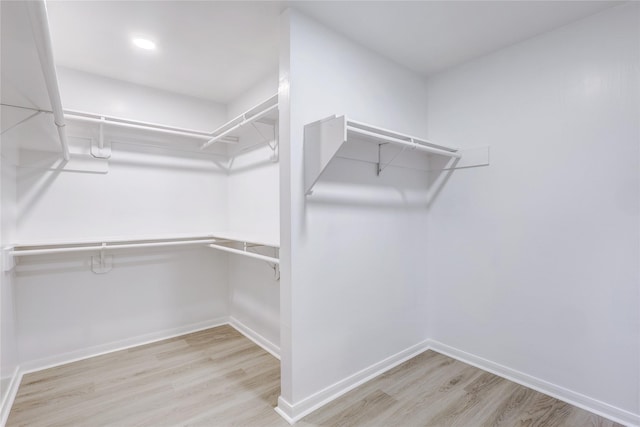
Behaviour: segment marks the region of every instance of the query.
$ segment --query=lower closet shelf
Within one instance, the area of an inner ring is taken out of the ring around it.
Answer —
[[[202,246],[266,261],[275,264],[279,264],[279,258],[254,252],[248,249],[256,247],[271,247],[276,254],[279,250],[279,243],[268,241],[264,239],[254,238],[226,233],[217,233],[213,234],[193,235],[178,235],[123,237],[98,238],[94,239],[47,241],[16,243],[3,249],[3,261],[4,271],[9,271],[15,267],[15,259],[21,257],[54,254],[84,252],[90,252],[99,253],[101,260],[104,265],[105,253],[109,251],[128,249],[136,249],[187,246]],[[240,245],[241,248],[233,247]]]
[[[232,233],[222,232],[211,235],[218,241],[208,245],[208,247],[225,252],[241,255],[279,265],[279,258],[275,256],[271,256],[251,251],[249,249],[256,247],[263,247],[272,248],[275,253],[279,254],[279,243],[263,236],[249,236],[237,233]],[[238,245],[242,247],[233,247]]]

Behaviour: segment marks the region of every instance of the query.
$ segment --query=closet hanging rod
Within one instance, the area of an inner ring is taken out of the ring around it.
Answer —
[[[279,259],[256,253],[238,249],[228,247],[214,244],[209,244],[208,247],[222,251],[241,255],[265,261],[276,264],[280,263]]]
[[[96,251],[135,248],[146,248],[159,247],[176,246],[199,245],[208,245],[218,241],[214,239],[203,239],[201,240],[190,240],[176,241],[160,242],[138,243],[112,244],[102,242],[86,246],[64,247],[60,247],[37,249],[18,250],[14,249],[9,252],[9,255],[16,257],[23,256],[40,255],[62,253]]]
[[[272,112],[278,110],[278,94],[275,94],[266,100],[248,110],[212,132],[211,139],[204,143],[200,148],[204,149],[227,136],[246,125],[254,122],[268,115]]]
[[[411,141],[407,141],[382,134],[369,131],[355,127],[347,126],[347,131],[361,135],[373,138],[379,141],[387,142],[396,145],[404,146],[408,148],[435,154],[457,158],[461,158],[461,154],[456,151],[458,150],[449,150],[436,148],[424,145],[417,142],[412,138]]]
[[[170,134],[190,137],[207,140],[211,138],[211,133],[189,129],[161,125],[147,122],[130,120],[84,112],[71,110],[65,110],[65,116],[70,119],[75,120],[96,123],[103,123],[110,125],[135,129],[155,131]]]
[[[33,1],[26,2],[31,23],[32,31],[46,87],[51,105],[55,126],[56,126],[62,149],[63,158],[68,161],[70,157],[69,147],[66,133],[64,116],[56,73],[55,64],[45,2],[45,0]]]

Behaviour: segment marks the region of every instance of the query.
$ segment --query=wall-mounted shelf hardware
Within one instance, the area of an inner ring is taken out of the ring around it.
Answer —
[[[449,147],[433,143],[423,139],[394,132],[384,129],[361,123],[344,118],[345,128],[346,132],[345,141],[351,137],[356,136],[380,145],[388,143],[415,150],[449,157],[460,158],[459,148]]]
[[[256,123],[262,123],[269,124],[273,126],[277,123],[278,113],[278,95],[276,94],[223,125],[211,133],[207,142],[203,143],[200,149],[204,149],[217,142],[239,142],[239,134],[243,128]]]
[[[279,258],[274,257],[250,251],[251,248],[258,247],[262,247],[273,248],[275,253],[279,253],[279,242],[274,241],[267,238],[261,237],[249,236],[231,233],[215,233],[212,235],[218,242],[208,245],[208,247],[218,250],[245,256],[265,261],[279,266]],[[241,246],[239,248],[232,246]]]
[[[249,245],[279,248],[280,246],[279,242],[275,239],[269,236],[243,233],[229,232],[217,232],[207,235],[219,241],[237,242],[244,243]]]
[[[170,126],[154,123],[128,119],[75,110],[64,110],[66,120],[93,123],[99,125],[99,137],[97,143],[91,147],[92,156],[99,158],[110,158],[110,147],[104,137],[105,128],[111,126],[145,131],[149,131],[190,138],[199,139],[205,141],[200,147],[203,149],[217,142],[232,144],[238,143],[243,129],[249,126],[255,127],[256,123],[266,124],[274,127],[273,137],[266,137],[256,128],[266,143],[270,144],[275,152],[277,141],[275,127],[278,116],[278,99],[277,94],[256,106],[212,132]]]
[[[455,147],[439,144],[423,139],[352,120],[344,116],[334,116],[305,125],[304,139],[305,194],[311,194],[314,186],[334,157],[342,157],[371,162],[377,164],[377,175],[381,174],[388,165],[395,165],[425,170],[431,170],[429,166],[429,157],[435,157],[446,160],[448,164],[438,168],[441,170],[462,167],[488,165],[488,147],[461,150]],[[374,154],[370,151],[365,155],[356,155],[354,149],[348,150],[347,142],[362,143],[368,147],[372,144],[378,145]],[[424,158],[416,159],[407,155],[411,150],[425,155]],[[464,160],[471,153],[469,161]]]
[[[243,249],[238,249],[226,246],[219,244],[211,244],[207,246],[209,247],[218,250],[231,253],[236,254],[269,262],[275,264],[279,264],[279,258],[271,257],[253,252],[248,251],[248,247],[245,245]]]
[[[163,133],[172,135],[188,137],[204,140],[210,140],[212,133],[209,132],[170,126],[154,123],[127,119],[73,110],[65,110],[65,117],[70,120],[80,121],[94,123],[104,126],[111,126]]]
[[[95,240],[51,242],[47,243],[39,242],[15,244],[4,250],[5,259],[3,263],[5,271],[10,270],[15,266],[15,259],[27,256],[50,255],[72,253],[90,252],[99,254],[99,257],[92,257],[92,270],[97,273],[104,273],[110,270],[111,258],[106,256],[106,252],[127,249],[142,249],[166,247],[208,245],[217,241],[209,236],[171,237],[156,237],[103,239]]]

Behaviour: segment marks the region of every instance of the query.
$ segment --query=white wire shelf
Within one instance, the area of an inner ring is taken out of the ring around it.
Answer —
[[[314,186],[334,158],[340,157],[376,163],[378,176],[390,165],[426,170],[430,170],[429,162],[432,156],[450,162],[440,170],[458,167],[470,167],[488,164],[488,147],[470,150],[464,150],[448,145],[438,144],[428,140],[352,120],[344,116],[333,116],[308,124],[304,128],[304,150],[305,194],[311,194]],[[375,153],[369,147],[367,154],[357,153],[358,149],[352,147],[362,147],[363,143],[368,147],[372,144],[378,145]],[[410,155],[411,152],[418,152],[421,156]],[[350,149],[348,142],[354,142]]]
[[[256,253],[248,250],[257,246],[273,247],[276,253],[280,245],[276,242],[268,242],[260,238],[253,238],[225,233],[213,233],[215,234],[191,235],[178,235],[122,237],[116,237],[53,241],[49,240],[15,243],[4,249],[4,258],[3,262],[5,271],[11,270],[15,265],[15,259],[19,257],[88,252],[100,255],[103,265],[106,253],[126,249],[142,249],[187,246],[194,246],[209,247],[236,254],[263,260],[275,264],[279,264],[279,258]],[[237,249],[227,245],[241,245],[242,249]]]
[[[221,126],[212,132],[209,140],[201,145],[201,149],[205,149],[215,143],[220,142],[234,143],[239,141],[240,136],[243,129],[256,123],[261,123],[276,126],[278,115],[278,95],[276,94],[266,100],[253,107],[237,117]]]
[[[73,110],[64,109],[65,118],[76,121],[92,123],[109,126],[119,127],[142,130],[163,133],[171,135],[183,136],[198,139],[206,140],[210,139],[212,133],[207,131],[190,129],[171,126],[150,122],[141,121],[83,111]]]
[[[204,149],[216,143],[234,144],[239,142],[243,130],[249,126],[259,123],[275,126],[278,118],[278,95],[276,94],[248,110],[244,113],[213,131],[208,131],[189,129],[148,122],[140,121],[88,112],[73,110],[65,110],[65,118],[74,121],[93,123],[99,125],[100,134],[97,153],[104,149],[104,128],[111,126],[166,134],[176,136],[191,138],[195,140],[204,140],[199,148]],[[269,139],[264,142],[271,142]]]
[[[127,129],[140,132],[150,132],[154,134],[162,134],[187,140],[202,141],[199,146],[200,150],[195,147],[197,153],[217,143],[237,144],[249,127],[255,128],[256,123],[273,127],[273,137],[265,137],[259,129],[254,130],[262,137],[260,143],[266,143],[275,146],[277,141],[278,98],[276,94],[236,118],[213,131],[191,129],[166,125],[158,123],[135,120],[92,112],[64,109],[64,119],[69,123],[88,123],[98,127],[98,137],[96,141],[91,140],[91,155],[96,158],[108,159],[112,153],[107,135],[111,128]],[[33,116],[42,113],[50,113],[50,111],[44,111],[29,107],[20,107],[29,110],[34,110]],[[173,145],[165,143],[160,148],[170,149]],[[212,154],[209,150],[206,154]],[[184,148],[181,144],[179,148]]]

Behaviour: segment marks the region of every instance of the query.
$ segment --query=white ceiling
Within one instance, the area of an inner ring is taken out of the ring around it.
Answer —
[[[425,76],[556,28],[622,2],[602,1],[513,1],[388,1],[298,2],[297,8],[328,26],[379,53]]]
[[[47,6],[56,63],[60,65],[144,85],[225,103],[231,100],[278,67],[278,21],[283,6],[278,2],[147,1],[48,1]],[[157,42],[158,50],[153,52],[142,51],[132,45],[131,38],[136,35],[147,37]]]
[[[281,11],[291,6],[375,51],[426,76],[430,74],[518,42],[620,3],[608,1],[359,1],[315,1],[303,2],[269,1],[97,1],[48,1],[48,9],[56,62],[60,65],[144,85],[225,103],[229,102],[265,76],[277,69],[279,18]],[[146,36],[157,42],[158,50],[154,52],[140,51],[132,46],[130,39],[135,35]]]

